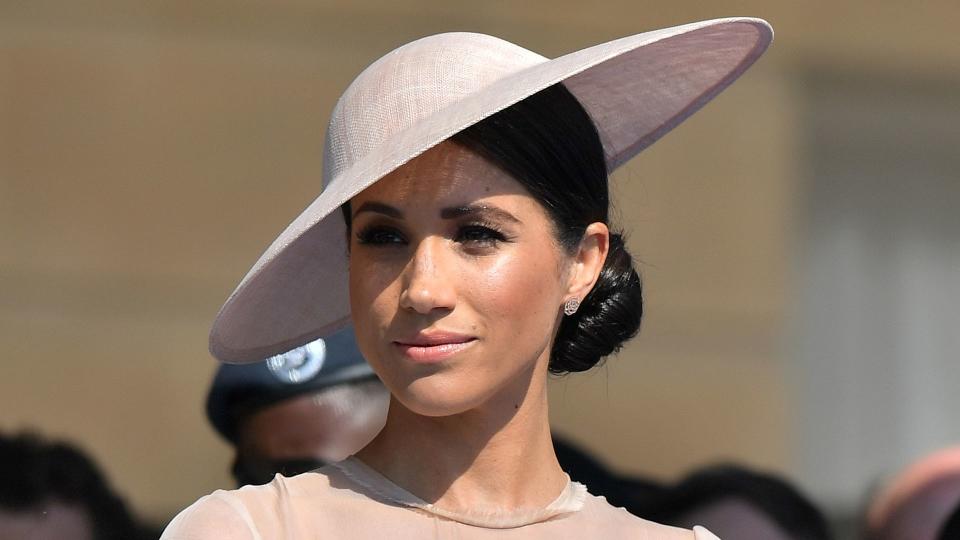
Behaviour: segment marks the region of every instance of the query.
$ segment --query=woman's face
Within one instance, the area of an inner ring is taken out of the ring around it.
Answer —
[[[552,341],[564,301],[569,298],[571,258],[559,247],[547,212],[512,177],[478,155],[454,143],[444,142],[398,169],[351,199],[352,225],[350,236],[350,297],[356,334],[363,353],[399,402],[416,413],[431,416],[447,416],[476,408],[510,388],[509,382],[528,379],[532,370],[546,371]]]

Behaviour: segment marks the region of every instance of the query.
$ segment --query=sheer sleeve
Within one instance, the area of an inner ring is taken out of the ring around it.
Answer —
[[[239,502],[221,494],[223,492],[217,492],[202,498],[179,513],[168,525],[161,536],[161,540],[262,540],[248,512]]]

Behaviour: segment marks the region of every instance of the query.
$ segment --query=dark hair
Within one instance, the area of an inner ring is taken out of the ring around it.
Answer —
[[[732,499],[736,499],[747,503],[772,520],[791,538],[799,540],[827,540],[832,538],[826,519],[820,511],[794,487],[778,476],[749,470],[740,466],[727,464],[709,467],[695,472],[671,489],[652,507],[647,508],[643,517],[666,524],[676,524],[688,513],[717,502]]]
[[[482,155],[513,176],[546,210],[554,225],[559,243],[567,250],[575,250],[589,224],[596,222],[609,223],[608,177],[602,144],[595,125],[576,98],[561,84],[555,84],[491,116],[453,136],[451,140]],[[625,246],[622,233],[611,232],[608,255],[594,288],[581,302],[577,313],[563,318],[551,352],[549,370],[556,374],[589,370],[605,356],[615,352],[639,330],[642,313],[642,295],[641,282]]]
[[[38,510],[47,503],[56,502],[81,508],[87,512],[93,529],[94,538],[98,540],[117,540],[144,537],[151,532],[138,525],[122,499],[111,491],[105,479],[91,459],[75,447],[59,442],[47,443],[31,433],[8,437],[0,432],[0,508],[8,512],[24,513]]]

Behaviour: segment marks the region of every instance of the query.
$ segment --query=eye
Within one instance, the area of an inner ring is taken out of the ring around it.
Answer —
[[[497,230],[487,226],[481,225],[469,225],[459,228],[456,239],[459,242],[482,246],[492,246],[499,242],[506,241],[506,236]]]
[[[399,245],[403,244],[407,241],[400,232],[394,228],[381,226],[372,226],[359,230],[356,236],[358,243],[362,245],[382,246],[389,245]]]

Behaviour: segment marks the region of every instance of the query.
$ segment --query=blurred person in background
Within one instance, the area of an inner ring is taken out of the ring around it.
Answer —
[[[344,459],[368,443],[384,427],[390,395],[357,349],[352,329],[348,328],[330,336],[258,363],[241,365],[221,364],[213,380],[206,403],[207,416],[212,425],[236,449],[231,472],[238,486],[266,484],[277,474],[292,476]]]
[[[959,539],[957,517],[947,526],[960,503],[960,446],[939,451],[920,459],[907,467],[888,482],[871,501],[867,512],[864,537],[869,540],[936,540],[940,538],[955,540]]]
[[[826,519],[814,505],[786,481],[776,476],[757,472],[736,465],[718,465],[697,470],[673,486],[649,480],[617,474],[607,468],[587,452],[554,434],[554,443],[559,461],[571,478],[586,485],[591,493],[604,496],[612,504],[626,509],[636,516],[680,527],[689,527],[695,524],[704,526],[720,537],[735,540],[829,540],[831,536]]]
[[[121,540],[157,538],[160,533],[139,524],[133,517],[122,498],[112,491],[105,478],[93,461],[80,450],[64,442],[48,442],[31,433],[12,435],[0,433],[0,540]]]
[[[832,538],[826,518],[815,505],[787,481],[776,475],[755,471],[739,465],[725,464],[698,469],[669,489],[652,505],[640,510],[652,519],[679,526],[697,523],[709,528],[721,537],[736,540],[828,540]]]

